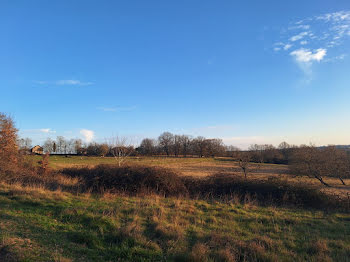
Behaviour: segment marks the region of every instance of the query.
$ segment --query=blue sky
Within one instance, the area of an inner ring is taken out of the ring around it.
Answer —
[[[222,138],[225,142],[245,148],[252,143],[271,143],[276,145],[282,141],[297,144],[313,142],[318,145],[331,144],[350,144],[350,101],[350,1],[320,1],[152,1],[2,1],[0,3],[0,110],[13,116],[22,136],[32,138],[36,144],[49,137],[64,136],[68,138],[82,138],[86,141],[95,140],[101,142],[114,135],[123,135],[138,141],[144,137],[156,137],[163,131]]]

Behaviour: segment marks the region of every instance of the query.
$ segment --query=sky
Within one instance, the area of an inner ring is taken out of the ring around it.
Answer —
[[[126,136],[137,142],[146,137],[155,138],[164,131],[195,136],[220,137],[226,144],[246,148],[253,143],[278,145],[282,140],[292,144],[350,144],[350,0],[267,1],[159,0],[99,1],[83,0],[39,1],[1,0],[0,8],[0,111],[13,117],[22,137],[31,137],[34,143],[41,143],[48,137],[82,138],[86,142],[102,142],[114,136]]]

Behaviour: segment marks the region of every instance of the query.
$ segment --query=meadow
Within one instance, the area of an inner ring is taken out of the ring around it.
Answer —
[[[60,191],[50,191],[40,188],[0,185],[0,261],[155,261],[349,261],[350,253],[350,215],[345,213],[277,207],[260,207],[251,202],[247,203],[181,199],[177,198],[165,198],[157,196],[129,197],[106,194],[97,196],[88,194],[74,195]]]
[[[233,161],[232,158],[219,157],[217,158],[200,158],[196,157],[192,158],[158,157],[128,157],[125,164],[134,165],[160,167],[168,168],[175,171],[184,176],[203,177],[209,176],[215,174],[233,174],[239,176],[243,175],[237,161]],[[288,166],[281,164],[259,164],[251,163],[249,169],[249,180],[265,180],[277,178],[282,179],[288,182],[305,183],[317,187],[321,190],[330,194],[336,194],[343,198],[350,198],[350,179],[344,179],[345,186],[340,184],[338,179],[331,177],[325,177],[325,181],[333,187],[327,188],[320,184],[317,180],[309,178],[305,176],[296,176],[289,174]],[[112,157],[75,156],[50,156],[50,167],[56,170],[71,167],[93,167],[100,164],[117,164],[116,160]],[[36,162],[41,160],[41,156],[29,156]]]
[[[109,184],[115,182],[112,175],[121,168],[116,167],[115,171],[104,164],[117,164],[114,158],[70,156],[50,156],[49,165],[54,174],[42,183],[0,183],[0,261],[211,261],[350,261],[350,212],[321,205],[300,206],[289,202],[276,204],[272,202],[262,202],[252,194],[240,197],[236,194],[221,198],[212,197],[172,196],[165,197],[155,191],[130,194],[105,190],[96,192],[92,190],[81,190],[80,184],[85,175],[94,181],[102,178],[104,183]],[[170,172],[169,178],[173,179],[171,172],[185,178],[196,177],[195,184],[218,173],[222,177],[207,186],[216,186],[221,178],[229,178],[219,183],[218,188],[222,189],[227,180],[244,177],[237,163],[229,158],[191,158],[129,157],[125,165],[132,167],[130,171],[151,167],[150,171]],[[242,180],[233,186],[242,186],[246,189],[255,190],[260,183],[269,186],[277,179],[276,187],[267,187],[273,190],[278,189],[286,183],[310,184],[315,192],[304,196],[305,192],[300,191],[304,201],[316,194],[315,202],[327,201],[327,197],[318,196],[318,192],[326,189],[309,178],[291,176],[286,165],[265,164],[261,165],[251,164],[251,172],[248,177],[248,181]],[[330,196],[335,193],[345,197],[349,189],[345,186],[341,187],[335,179],[329,178],[328,182],[336,186],[324,192]],[[41,160],[41,156],[29,156],[35,163]],[[103,177],[93,175],[98,171],[104,173]],[[162,181],[156,174],[153,181]],[[73,172],[74,176],[69,176],[69,172]],[[53,178],[56,186],[52,186]],[[109,177],[108,170],[112,170]],[[194,189],[198,185],[191,185]]]

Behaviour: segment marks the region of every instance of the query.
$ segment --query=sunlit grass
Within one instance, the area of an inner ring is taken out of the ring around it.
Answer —
[[[162,198],[158,196],[134,197],[125,197],[108,194],[97,196],[86,194],[76,196],[60,191],[47,191],[42,188],[26,188],[19,186],[0,185],[0,241],[1,256],[8,255],[23,261],[115,261],[118,257],[122,261],[162,261],[166,260],[199,261],[317,261],[346,261],[350,255],[350,215],[339,213],[325,213],[321,211],[256,206],[252,203],[241,204],[233,202],[226,203],[213,201],[179,199],[175,198]]]

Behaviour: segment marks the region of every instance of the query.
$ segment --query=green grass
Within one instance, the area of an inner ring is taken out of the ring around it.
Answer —
[[[22,261],[233,261],[350,261],[350,214],[334,213],[325,213],[321,211],[266,207],[258,207],[251,204],[224,203],[170,198],[161,198],[156,196],[140,197],[127,197],[111,195],[105,195],[101,197],[86,195],[75,196],[68,193],[47,191],[43,189],[25,188],[18,186],[0,185],[0,262],[7,256]]]

